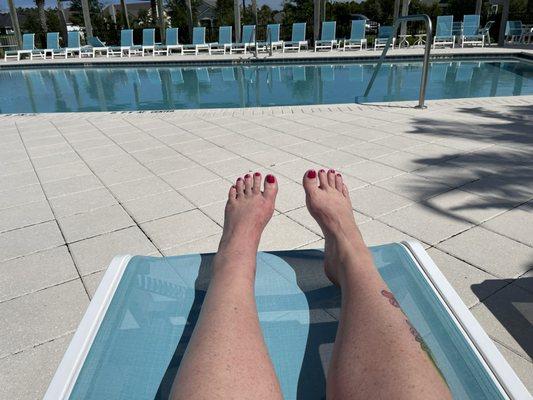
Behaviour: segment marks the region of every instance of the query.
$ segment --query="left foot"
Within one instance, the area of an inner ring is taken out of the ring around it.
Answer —
[[[261,189],[262,177],[259,172],[255,172],[252,177],[251,173],[238,178],[235,185],[230,188],[228,199],[225,210],[225,217],[223,231],[218,253],[228,255],[248,255],[253,254],[255,258],[261,235],[266,225],[273,215],[275,200],[278,188],[276,178],[272,175],[265,176],[263,192]]]

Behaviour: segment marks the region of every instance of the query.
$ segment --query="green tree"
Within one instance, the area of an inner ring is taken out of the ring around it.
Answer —
[[[168,0],[167,6],[169,9],[168,13],[170,17],[172,27],[179,27],[180,42],[184,43],[190,43],[192,39],[189,34],[189,29],[187,29],[189,24],[189,20],[186,3],[186,0]],[[200,0],[191,0],[193,25],[196,25],[197,17],[197,8]]]
[[[215,13],[217,20],[218,26],[230,25],[234,25],[234,4],[233,0],[216,0]]]

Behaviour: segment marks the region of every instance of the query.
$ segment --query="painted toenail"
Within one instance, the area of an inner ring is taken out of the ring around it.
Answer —
[[[261,174],[259,172],[255,172],[254,175],[254,176],[259,177]]]
[[[246,174],[245,177],[247,179],[251,177],[251,175],[250,174]]]
[[[320,173],[324,173],[326,171],[324,169],[320,169],[319,171]]]
[[[330,173],[335,173],[335,170],[334,169],[330,169],[329,172]]]
[[[275,178],[274,176],[269,174],[269,175],[266,176],[266,181],[271,184],[275,183]]]
[[[343,176],[339,173],[337,173],[336,175],[337,177],[341,177]]]
[[[237,180],[238,181],[242,181],[243,180],[240,176]]]
[[[307,173],[307,177],[311,179],[315,178],[316,176],[316,171],[314,170],[309,170]]]

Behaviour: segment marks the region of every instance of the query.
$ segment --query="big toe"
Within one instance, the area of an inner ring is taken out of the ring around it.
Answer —
[[[317,174],[315,170],[308,170],[305,174],[303,178],[303,186],[305,190],[306,194],[311,194],[315,192],[318,188],[318,185]]]
[[[277,180],[274,175],[270,174],[268,174],[265,178],[264,185],[264,189],[263,193],[266,198],[273,201],[275,199],[278,189],[278,187]]]

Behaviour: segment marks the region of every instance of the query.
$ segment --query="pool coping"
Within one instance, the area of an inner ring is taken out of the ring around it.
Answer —
[[[304,113],[339,111],[363,111],[375,109],[389,109],[394,114],[396,109],[404,112],[409,109],[411,113],[428,113],[440,111],[444,108],[461,106],[484,105],[516,104],[517,101],[530,106],[533,102],[533,94],[526,94],[517,96],[473,97],[445,99],[430,99],[425,102],[427,108],[423,109],[416,108],[419,100],[407,100],[403,101],[347,103],[288,105],[257,107],[211,108],[177,109],[145,110],[101,111],[88,111],[33,113],[0,113],[0,119],[28,117],[33,118],[75,118],[81,115],[87,118],[108,115],[125,115],[160,114],[179,113],[188,116],[203,115],[208,114],[214,116],[229,115],[270,115]]]
[[[310,64],[374,63],[380,58],[382,52],[367,50],[366,51],[348,52],[336,51],[328,52],[274,53],[271,57],[266,54],[261,54],[255,58],[253,54],[241,55],[222,55],[184,56],[117,58],[98,57],[100,58],[39,60],[0,63],[0,70],[18,70],[52,68],[100,68],[121,66],[126,67],[143,65],[149,67],[153,66],[166,67],[174,66],[187,67],[206,66],[210,67],[223,66],[287,65]],[[469,49],[457,48],[459,49],[433,49],[430,57],[431,61],[452,60],[475,60],[510,59],[514,58],[526,62],[533,62],[533,50],[509,48]],[[423,49],[397,49],[389,52],[386,61],[415,62],[421,61],[423,57]]]

